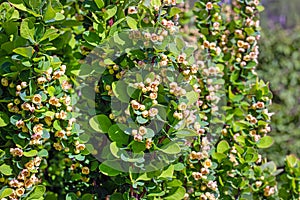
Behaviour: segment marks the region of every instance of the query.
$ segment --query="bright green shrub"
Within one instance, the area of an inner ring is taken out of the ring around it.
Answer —
[[[258,55],[257,42],[259,35],[258,12],[261,8],[258,1],[233,1],[232,5],[222,4],[218,1],[196,1],[194,12],[195,24],[200,33],[194,33],[199,44],[188,44],[180,37],[181,23],[187,23],[188,19],[178,22],[184,10],[183,2],[153,0],[140,2],[118,1],[53,1],[48,2],[15,0],[2,3],[1,34],[1,107],[1,154],[0,167],[2,188],[0,198],[19,199],[213,199],[278,199],[278,195],[285,199],[299,199],[299,159],[289,156],[283,178],[287,181],[278,194],[275,176],[278,172],[273,162],[268,162],[259,155],[258,148],[268,148],[274,141],[268,136],[270,115],[267,109],[273,97],[267,85],[258,79],[255,70]],[[193,52],[198,45],[198,51]]]

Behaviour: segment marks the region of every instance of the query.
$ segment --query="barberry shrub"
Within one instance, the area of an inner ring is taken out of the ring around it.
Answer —
[[[0,31],[1,47],[1,79],[0,162],[1,182],[0,199],[171,199],[299,199],[300,162],[294,155],[287,156],[285,169],[278,170],[273,162],[269,162],[259,154],[258,149],[268,148],[274,140],[268,135],[271,114],[267,109],[271,102],[272,95],[267,84],[258,79],[255,69],[257,65],[259,32],[259,12],[262,8],[257,1],[233,1],[225,3],[218,1],[196,1],[193,10],[183,1],[164,1],[156,0],[134,1],[108,1],[104,0],[84,1],[49,1],[11,0],[0,3],[1,27]],[[279,185],[276,180],[277,175],[284,179],[284,184]]]

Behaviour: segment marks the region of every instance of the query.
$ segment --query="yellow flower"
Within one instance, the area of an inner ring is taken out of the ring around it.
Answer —
[[[44,77],[40,77],[37,79],[37,83],[40,85],[46,82],[48,80]]]
[[[25,188],[29,188],[32,187],[33,183],[34,184],[32,180],[31,179],[27,179],[24,184],[25,186]]]
[[[39,166],[41,162],[42,159],[39,157],[35,157],[33,163],[34,161],[35,166]]]
[[[146,140],[146,144],[145,145],[147,149],[150,149],[152,145],[152,139],[151,138],[147,138]]]
[[[142,136],[140,134],[136,134],[135,136],[134,134],[134,140],[140,142],[142,141]]]
[[[17,128],[19,128],[19,129],[25,126],[25,124],[23,120],[18,120],[16,123]]]
[[[158,109],[156,108],[151,108],[149,111],[149,116],[151,117],[155,117],[158,113]]]
[[[56,132],[55,135],[57,137],[61,138],[65,136],[65,131],[64,130],[60,130]]]
[[[83,167],[82,170],[82,174],[85,174],[86,175],[90,173],[90,169],[87,167]]]
[[[41,104],[42,98],[40,94],[35,94],[32,98],[32,102],[35,104]]]
[[[61,144],[59,143],[54,143],[53,146],[56,150],[61,151],[63,148]]]
[[[257,102],[256,105],[258,109],[261,109],[265,107],[264,102]]]
[[[60,112],[55,114],[56,118],[60,119],[64,119],[62,120],[66,119],[67,115],[67,113],[65,111],[61,110]]]
[[[49,100],[49,104],[53,105],[57,107],[60,107],[62,105],[59,103],[59,99],[55,97],[51,97]]]
[[[140,108],[141,104],[135,100],[132,100],[131,103],[131,105],[134,110],[138,110]]]
[[[64,90],[68,90],[72,88],[72,86],[68,81],[64,80],[61,85]]]
[[[55,71],[53,74],[52,78],[55,80],[60,78],[64,73],[61,71]]]
[[[10,187],[18,187],[19,183],[19,181],[15,179],[14,179],[10,181],[9,184]]]
[[[192,175],[195,180],[198,180],[202,178],[202,174],[199,172],[193,172]]]
[[[23,187],[21,188],[16,189],[15,193],[16,191],[17,196],[19,196],[19,197],[23,195],[25,191],[25,190]]]
[[[85,149],[85,145],[83,144],[79,144],[77,145],[76,146],[76,150],[83,151]]]
[[[9,83],[8,84],[8,79],[6,78],[2,78],[1,80],[1,84],[5,87],[7,87]]]
[[[21,82],[21,86],[22,88],[26,88],[28,86],[27,83],[28,82]]]
[[[33,127],[33,131],[36,135],[37,134],[41,135],[43,132],[43,124],[37,124]]]
[[[128,14],[136,14],[137,12],[137,8],[134,6],[130,6],[128,9]]]
[[[139,134],[143,136],[144,135],[147,133],[147,129],[143,126],[139,127]]]
[[[35,167],[34,166],[34,162],[35,161],[31,160],[25,164],[25,168],[29,170],[29,171],[34,169]]]
[[[151,94],[150,92],[150,99],[154,100],[155,99],[157,98],[157,93],[152,92]]]
[[[178,64],[179,63],[183,63],[185,61],[186,57],[186,55],[184,54],[182,54],[178,56],[177,59]]]
[[[205,160],[203,164],[205,168],[210,168],[212,165],[212,163],[210,159],[206,159],[208,160]]]
[[[22,157],[23,155],[23,150],[19,148],[12,148],[11,147],[10,152],[13,156],[17,156]]]
[[[181,110],[182,111],[187,109],[187,104],[183,102],[178,105],[178,110]]]
[[[21,91],[22,88],[21,85],[17,85],[16,88],[17,91]]]
[[[211,2],[207,2],[206,7],[207,10],[211,10],[213,8],[213,4]]]
[[[66,96],[63,100],[63,103],[68,106],[69,105],[71,104],[71,100],[70,96]]]

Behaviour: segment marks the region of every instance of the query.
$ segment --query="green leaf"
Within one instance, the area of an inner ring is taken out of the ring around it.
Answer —
[[[23,153],[25,157],[32,157],[37,155],[38,153],[38,151],[36,150],[30,150],[32,151],[25,152]]]
[[[191,92],[187,92],[186,95],[187,101],[188,99],[187,106],[189,106],[195,104],[199,98],[199,94],[193,91],[189,91]]]
[[[15,7],[23,11],[27,11],[27,9],[25,5],[22,0],[10,0],[9,2]]]
[[[197,136],[198,135],[194,130],[190,129],[183,129],[181,130],[180,130],[174,133],[174,135],[175,133],[177,137],[182,138]]]
[[[270,136],[265,136],[259,140],[257,144],[257,147],[260,148],[268,148],[274,143],[274,139]]]
[[[127,127],[126,126],[122,124],[115,124],[111,126],[110,127],[108,131],[108,135],[111,140],[116,142],[116,143],[121,145],[125,144],[124,145],[128,144],[129,135],[125,134],[123,130],[125,130],[123,129]]]
[[[171,142],[167,144],[160,148],[159,150],[167,154],[177,154],[181,152],[180,146],[178,144],[174,142]]]
[[[93,200],[94,199],[92,194],[84,194],[81,198],[81,200]]]
[[[97,115],[91,118],[89,121],[90,126],[96,131],[102,133],[107,133],[109,129],[112,124],[110,119],[105,115],[103,114],[99,114],[101,115]]]
[[[175,188],[173,187],[178,187],[182,186],[182,182],[181,181],[177,179],[173,179],[171,182],[167,182],[167,186],[170,187]]]
[[[249,35],[251,35],[255,33],[256,32],[252,29],[254,28],[245,28],[245,32]]]
[[[5,157],[5,151],[4,151],[0,149],[0,157],[1,159],[4,155]]]
[[[265,10],[264,6],[260,5],[259,5],[256,7],[259,12],[261,12]]]
[[[129,103],[130,99],[129,95],[127,93],[127,84],[123,81],[119,81],[117,82],[113,82],[112,85],[112,89],[114,94],[120,101],[125,103]]]
[[[174,169],[174,165],[170,165],[167,169],[162,172],[158,177],[158,179],[163,178],[172,178],[173,177]]]
[[[110,200],[123,200],[124,199],[121,193],[115,193],[110,196]]]
[[[18,54],[22,56],[27,58],[31,58],[34,52],[34,51],[33,47],[29,46],[30,47],[20,47],[13,50],[13,52]]]
[[[261,166],[261,168],[264,172],[265,170],[272,174],[276,172],[277,168],[276,164],[272,161],[265,163]]]
[[[83,161],[85,158],[85,156],[81,154],[79,154],[75,156],[75,159],[79,161]]]
[[[9,1],[15,8],[16,6],[16,8],[29,13],[33,15],[35,17],[40,17],[40,14],[38,14],[34,12],[33,11],[26,8],[25,3],[21,0],[11,0]]]
[[[110,145],[110,150],[111,152],[116,158],[120,158],[119,154],[120,150],[118,147],[116,142],[112,142]]]
[[[173,7],[170,9],[169,16],[172,17],[177,14],[181,12],[181,9],[177,7]]]
[[[65,16],[61,13],[56,13],[55,18],[54,17],[55,21],[60,21],[65,19]]]
[[[225,154],[221,153],[214,152],[212,155],[212,158],[218,161],[218,163],[221,163],[223,159],[227,158],[227,156]]]
[[[10,188],[2,188],[0,191],[0,199],[10,196],[13,192],[14,191]]]
[[[0,127],[4,127],[8,125],[10,120],[7,114],[3,112],[0,111]]]
[[[161,5],[161,1],[159,0],[151,0],[151,4],[152,6],[156,6],[160,7]]]
[[[157,196],[161,197],[161,196],[165,195],[166,192],[164,191],[162,191],[158,190],[160,191],[155,191],[150,193],[149,195],[148,193],[148,197],[153,197],[151,196],[157,197]],[[154,199],[157,200],[157,198]],[[161,199],[160,197],[159,199]]]
[[[55,39],[60,36],[57,32],[57,29],[54,29],[50,28],[52,29],[47,29],[42,38],[40,38],[39,42],[43,41],[47,39],[49,39],[49,41],[51,41]]]
[[[247,148],[244,158],[246,162],[256,162],[258,158],[258,154],[256,150],[253,148],[249,148],[251,147]]]
[[[110,166],[115,164],[113,162],[105,161],[99,165],[99,168],[100,172],[104,174],[104,175],[111,176],[116,176],[120,174],[121,172],[118,170],[114,168],[118,168],[120,166],[112,167]],[[116,165],[118,164],[116,163],[115,163]]]
[[[183,199],[186,192],[186,191],[184,187],[178,187],[177,189],[168,196],[163,198],[165,200],[176,200]]]
[[[139,124],[146,124],[149,120],[147,118],[143,118],[140,114],[139,117],[138,115],[136,119]]]
[[[286,155],[286,159],[287,165],[291,168],[293,168],[297,165],[298,159],[295,155],[288,155],[287,157]]]
[[[62,130],[62,127],[60,125],[60,121],[59,120],[55,120],[53,123],[53,128],[54,128],[59,131],[60,130]]]
[[[105,4],[103,0],[94,0],[94,1],[99,9],[103,8]]]
[[[77,200],[78,199],[76,194],[72,192],[73,193],[68,193],[66,196],[66,200]]]
[[[34,37],[35,29],[34,24],[31,20],[27,19],[24,19],[21,24],[20,29],[20,33],[21,37],[22,37],[31,41],[32,42],[34,41]]]
[[[34,9],[40,8],[41,4],[42,4],[41,0],[29,0],[29,4],[33,10]]]
[[[226,140],[222,140],[217,146],[217,152],[219,153],[223,153],[229,150],[230,148],[230,146]]]
[[[51,98],[52,97],[53,97],[55,93],[56,90],[55,87],[51,86],[47,88],[47,91]]]
[[[41,185],[38,185],[37,187],[36,185],[34,189],[26,199],[27,200],[34,200],[41,199],[46,191],[46,187]]]
[[[83,33],[83,37],[90,45],[95,46],[97,46],[101,40],[98,34],[95,33],[90,31],[86,31]]]
[[[8,176],[12,175],[12,169],[9,165],[3,164],[0,166],[0,172],[5,175]]]
[[[138,153],[144,151],[146,148],[145,144],[141,142],[134,141],[130,144],[132,144],[131,147],[134,153]]]
[[[184,169],[185,169],[185,165],[182,163],[176,163],[174,166],[174,170],[176,171],[180,171]]]
[[[47,157],[48,155],[48,151],[45,149],[43,149],[39,151],[37,155],[40,157]]]
[[[243,95],[239,94],[237,95],[233,94],[232,89],[231,91],[231,87],[230,85],[228,91],[229,95],[229,99],[233,101],[234,102],[239,102],[245,97]]]
[[[131,29],[136,30],[137,30],[137,21],[133,18],[129,16],[127,16],[126,19],[128,25]]]
[[[107,20],[111,18],[116,15],[117,11],[117,7],[115,6],[114,6],[110,8],[105,11],[104,15],[104,19]]]
[[[48,4],[47,9],[46,7],[46,11],[43,16],[44,21],[48,21],[54,18],[55,18],[56,14],[56,12],[53,8],[51,4],[51,0]]]
[[[147,174],[148,173],[145,173],[141,175],[134,181],[138,181],[140,180],[147,181],[152,179],[148,177]]]

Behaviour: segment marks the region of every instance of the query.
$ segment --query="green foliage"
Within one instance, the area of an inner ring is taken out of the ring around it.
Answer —
[[[74,1],[53,0],[49,1],[31,0],[11,0],[0,3],[0,67],[1,84],[0,91],[0,166],[1,198],[31,200],[80,199],[84,200],[99,199],[150,199],[276,199],[280,198],[299,199],[299,159],[292,155],[285,158],[285,169],[277,169],[276,165],[262,158],[259,151],[272,145],[273,140],[268,134],[271,114],[267,110],[272,97],[268,84],[258,79],[255,70],[257,64],[259,28],[257,24],[262,7],[253,1],[234,1],[224,4],[219,1],[197,1],[193,10],[185,10],[184,1],[162,1],[158,0],[132,1],[108,1],[104,0]],[[189,32],[183,27],[194,17],[195,23]],[[275,182],[278,173],[284,182]],[[184,37],[191,39],[186,42]]]

